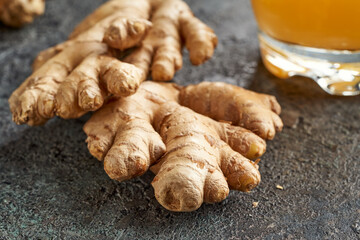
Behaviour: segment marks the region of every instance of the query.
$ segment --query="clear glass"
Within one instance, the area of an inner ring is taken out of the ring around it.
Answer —
[[[320,87],[330,94],[351,96],[360,94],[360,0],[252,0],[253,9],[259,26],[259,37],[261,53],[264,63],[268,70],[280,78],[286,78],[297,75],[309,77],[315,80]]]

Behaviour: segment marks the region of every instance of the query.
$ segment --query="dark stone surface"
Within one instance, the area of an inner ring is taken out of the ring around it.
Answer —
[[[256,35],[256,26],[251,12],[249,0],[194,0],[188,1],[196,14],[216,30],[220,43],[214,58],[202,66],[195,68],[185,59],[184,68],[176,75],[175,82],[183,84],[196,83],[204,80],[229,82],[257,91],[276,95],[283,108],[282,116],[286,125],[282,133],[277,135],[274,141],[268,143],[268,149],[261,162],[262,183],[250,194],[232,191],[227,199],[220,204],[204,205],[197,211],[190,213],[173,213],[166,210],[157,203],[150,185],[153,175],[149,173],[131,181],[120,183],[110,180],[103,170],[102,164],[88,154],[82,127],[89,115],[81,119],[68,121],[56,119],[41,127],[16,126],[11,120],[7,100],[11,93],[31,72],[30,65],[37,52],[65,39],[75,25],[105,0],[98,1],[48,0],[46,14],[21,30],[13,30],[0,25],[0,239],[181,239],[360,239],[360,97],[331,97],[320,91],[318,87],[309,80],[300,78],[278,80],[267,72],[259,59]],[[257,208],[251,207],[254,201],[260,202]],[[275,189],[277,184],[282,185],[284,190]]]

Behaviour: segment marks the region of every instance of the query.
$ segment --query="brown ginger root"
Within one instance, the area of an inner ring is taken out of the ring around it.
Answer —
[[[154,9],[151,21],[153,25],[140,47],[124,59],[124,61],[133,64],[141,69],[145,72],[149,72],[149,67],[151,66],[152,79],[156,81],[170,81],[174,76],[175,72],[182,67],[182,44],[181,37],[185,40],[186,47],[189,50],[191,62],[195,65],[199,65],[203,63],[211,57],[217,44],[217,38],[212,29],[195,17],[186,3],[180,0],[150,0]],[[117,44],[110,40],[106,35],[104,41],[114,48],[118,48]],[[142,79],[145,80],[146,76]]]
[[[16,27],[20,27],[24,25],[32,22],[35,17],[43,14],[45,9],[45,0],[0,0],[0,21],[9,26]]]
[[[239,127],[232,126],[228,124],[216,122],[210,119],[195,113],[190,109],[180,106],[176,103],[166,103],[157,114],[154,122],[155,128],[160,134],[166,146],[167,150],[160,162],[153,166],[152,170],[156,175],[152,183],[154,188],[155,196],[159,203],[169,210],[176,211],[191,211],[195,210],[201,206],[203,202],[211,203],[223,201],[227,196],[229,192],[229,188],[242,191],[248,192],[259,184],[260,180],[260,175],[257,165],[246,158],[238,152],[233,150],[240,146],[230,146],[234,137],[230,133],[236,132],[236,134],[246,139],[245,142],[249,141],[249,145],[256,146],[257,150],[255,155],[261,155],[265,148],[265,144],[261,139],[256,137]],[[246,136],[241,135],[245,132]]]
[[[264,139],[273,139],[277,131],[281,131],[283,124],[279,116],[281,108],[274,96],[253,92],[248,90],[221,82],[215,83],[204,82],[197,85],[191,86],[187,86],[181,93],[181,105],[188,107],[199,113],[210,117],[216,120],[221,120],[228,121],[235,125],[241,126],[246,128],[257,134]]]
[[[19,124],[39,125],[44,123],[56,114],[64,118],[76,118],[89,111],[98,109],[108,94],[126,95],[135,91],[142,73],[134,66],[120,61],[111,55],[108,46],[101,42],[109,23],[131,16],[132,24],[141,24],[144,28],[143,32],[131,33],[132,28],[127,28],[128,32],[123,33],[123,42],[131,41],[132,38],[143,38],[151,24],[147,20],[150,7],[146,0],[118,0],[109,2],[108,4],[117,4],[120,13],[113,17],[105,23],[101,21],[74,38],[40,53],[34,63],[34,72],[19,88],[14,91],[9,100],[10,108],[12,112],[14,121]],[[130,24],[126,20],[124,24]]]
[[[152,165],[151,169],[156,175],[152,184],[154,188],[156,198],[162,206],[173,211],[193,211],[200,207],[203,202],[213,203],[221,201],[226,198],[229,192],[229,188],[244,191],[249,191],[257,185],[260,181],[257,163],[249,160],[259,158],[265,151],[265,141],[250,131],[238,126],[234,126],[224,122],[218,122],[197,113],[179,104],[188,101],[187,91],[202,91],[203,84],[196,85],[182,88],[173,84],[164,84],[152,82],[144,82],[133,96],[125,97],[112,97],[101,109],[94,113],[90,120],[84,126],[90,153],[98,159],[103,160],[105,170],[111,178],[121,181],[141,175]],[[236,105],[237,95],[252,95],[251,91],[245,92],[240,88],[225,84],[224,96],[232,95],[233,104],[240,107],[237,111],[242,112],[241,104]],[[247,102],[253,104],[268,96],[258,94]],[[219,83],[205,83],[209,89],[217,89]],[[267,104],[253,111],[263,111],[271,109]],[[208,109],[208,115],[215,114],[216,109]],[[259,120],[256,115],[249,115],[250,120]],[[199,100],[200,104],[202,100],[209,101],[205,95]]]
[[[33,66],[34,72],[10,97],[9,102],[14,121],[18,124],[40,125],[44,123],[55,115],[65,118],[76,118],[89,111],[94,111],[101,107],[108,95],[126,96],[135,93],[141,82],[145,80],[151,68],[153,80],[171,80],[177,69],[181,68],[182,62],[181,50],[183,38],[190,52],[191,61],[195,64],[200,64],[210,58],[216,45],[217,39],[212,30],[193,16],[188,6],[182,0],[111,0],[99,8],[78,26],[71,35],[68,41],[41,52],[36,59]],[[136,46],[121,62],[117,58],[125,53],[119,52]]]

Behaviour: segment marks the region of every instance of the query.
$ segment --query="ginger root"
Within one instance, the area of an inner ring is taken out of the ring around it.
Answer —
[[[45,0],[0,0],[0,21],[9,26],[16,27],[20,27],[24,25],[32,22],[35,17],[43,14],[45,9]]]
[[[281,131],[283,124],[279,116],[281,108],[274,96],[256,93],[242,88],[237,88],[228,84],[219,82],[215,83],[204,82],[197,85],[186,87],[181,93],[180,100],[181,98],[180,104],[190,108],[199,113],[217,120],[221,120],[228,121],[235,125],[241,126],[252,131],[264,139],[273,139],[277,131]]]
[[[56,115],[65,118],[76,118],[89,111],[94,111],[100,108],[109,95],[126,96],[134,94],[151,70],[153,80],[164,81],[171,80],[176,72],[182,65],[182,44],[186,45],[190,52],[190,59],[196,65],[201,64],[212,56],[217,40],[212,30],[199,20],[194,17],[189,7],[181,0],[111,0],[103,5],[76,27],[69,40],[56,46],[43,51],[38,55],[33,65],[34,72],[10,97],[9,102],[14,121],[18,124],[40,125]]]
[[[223,83],[203,83],[186,87],[181,87],[174,84],[147,82],[143,83],[134,95],[127,97],[111,97],[105,105],[93,115],[85,125],[84,130],[88,137],[87,140],[89,152],[98,159],[104,161],[104,168],[110,178],[122,181],[144,174],[150,168],[156,175],[152,183],[156,197],[160,204],[171,211],[193,211],[200,207],[203,202],[211,203],[223,201],[229,193],[229,188],[244,191],[249,191],[259,184],[260,178],[257,163],[250,160],[258,158],[265,152],[266,144],[264,140],[252,132],[244,128],[221,121],[216,121],[203,115],[194,112],[191,108],[219,120],[224,120],[221,114],[228,110],[228,106],[232,106],[232,111],[226,114],[236,116],[235,124],[252,123],[244,126],[258,128],[257,133],[270,138],[265,134],[271,131],[270,122],[276,131],[281,131],[282,123],[278,117],[262,118],[261,113],[277,115],[280,111],[280,107],[273,97],[263,94],[259,94],[234,86]],[[227,107],[223,109],[209,103],[215,99]],[[180,105],[186,103],[189,108]],[[226,117],[233,121],[235,118]],[[207,108],[200,108],[207,104]]]

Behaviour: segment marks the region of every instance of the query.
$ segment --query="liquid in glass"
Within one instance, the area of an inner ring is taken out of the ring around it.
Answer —
[[[260,49],[265,66],[278,77],[285,78],[297,75],[311,77],[328,93],[336,95],[355,95],[360,94],[360,1],[356,0],[252,0],[252,5],[259,28]]]

